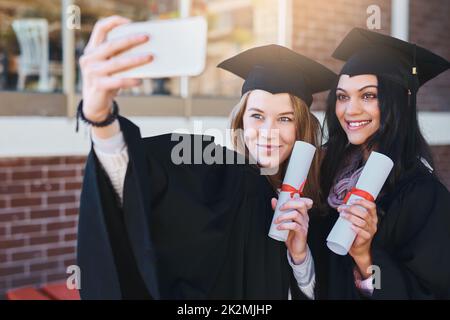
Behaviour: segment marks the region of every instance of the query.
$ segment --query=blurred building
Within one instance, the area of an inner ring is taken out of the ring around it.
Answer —
[[[75,263],[78,206],[85,159],[90,147],[89,137],[86,131],[74,134],[74,104],[80,97],[81,80],[76,60],[81,55],[95,21],[102,17],[119,14],[135,20],[162,19],[190,15],[205,15],[208,20],[208,50],[205,70],[200,76],[182,80],[176,78],[153,80],[137,90],[122,92],[118,99],[122,113],[136,121],[144,135],[154,135],[178,129],[187,129],[195,132],[215,128],[223,130],[227,127],[227,116],[239,97],[242,81],[230,74],[215,67],[220,61],[250,47],[272,43],[282,44],[319,61],[338,71],[342,64],[330,57],[334,48],[352,27],[366,27],[369,6],[375,5],[380,8],[380,33],[398,33],[450,60],[449,18],[450,2],[446,0],[224,0],[161,1],[141,0],[0,0],[0,296],[11,288],[41,284],[66,279],[66,267]],[[450,75],[448,71],[421,88],[418,97],[419,116],[422,128],[432,148],[439,177],[450,189]],[[27,76],[24,87],[19,91],[19,75],[21,48],[17,35],[12,26],[14,21],[38,17],[47,21],[48,44],[49,78],[44,91],[39,73]],[[62,27],[64,7],[72,3],[80,7],[81,13],[81,28],[70,32]],[[319,118],[323,117],[325,93],[318,96],[312,108]]]

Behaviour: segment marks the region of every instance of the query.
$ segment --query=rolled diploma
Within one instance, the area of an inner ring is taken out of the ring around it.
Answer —
[[[291,155],[284,179],[283,184],[288,184],[298,190],[307,177],[313,158],[316,148],[311,144],[301,141],[296,141]],[[280,192],[269,232],[269,236],[275,240],[286,241],[290,230],[277,230],[278,225],[273,222],[277,219],[279,215],[294,211],[280,211],[279,208],[291,198],[291,192]]]
[[[393,162],[389,157],[377,152],[371,152],[371,153],[357,182],[356,187],[369,193],[376,199],[390,172],[393,166]],[[327,245],[330,250],[339,255],[346,255],[354,242],[356,234],[351,227],[352,223],[345,219],[339,217],[327,238]],[[352,194],[346,203],[351,203],[352,200],[361,199],[359,196]]]

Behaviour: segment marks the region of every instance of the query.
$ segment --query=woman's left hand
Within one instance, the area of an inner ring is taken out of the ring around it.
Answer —
[[[370,251],[373,238],[377,231],[378,217],[375,203],[364,199],[357,199],[350,204],[352,205],[340,205],[337,209],[341,217],[348,220],[352,223],[352,228],[356,233],[357,235],[349,251],[349,253],[354,259],[363,275],[367,272],[367,268],[372,264]]]
[[[288,237],[285,243],[292,258],[295,264],[300,264],[306,258],[307,250],[307,236],[309,224],[308,210],[312,207],[313,201],[308,198],[295,198],[286,202],[280,209],[282,211],[292,211],[281,215],[273,222],[278,224],[277,229],[280,230],[290,230]],[[272,200],[272,208],[275,209],[278,200],[274,198]]]

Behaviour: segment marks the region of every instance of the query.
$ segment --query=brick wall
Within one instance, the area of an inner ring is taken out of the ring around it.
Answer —
[[[431,0],[427,1],[415,0],[410,0],[411,5],[410,12],[410,41],[417,43],[450,60],[450,39],[449,35],[450,25],[450,20],[448,16],[450,9],[450,1],[446,0]],[[420,109],[434,111],[450,111],[450,71],[440,75],[426,84],[420,89],[417,102]]]
[[[76,232],[79,198],[85,158],[81,157],[52,157],[50,158],[32,158],[0,159],[0,299],[7,289],[29,285],[36,285],[66,279],[66,267],[75,263],[76,245]],[[447,187],[450,188],[450,146],[434,146],[433,150],[436,162],[436,169]]]
[[[79,198],[85,158],[81,157],[51,157],[49,158],[28,158],[0,159],[0,297],[8,288],[19,287],[24,285],[39,284],[64,279],[66,267],[75,263],[75,253]]]
[[[354,27],[366,27],[366,20],[368,16],[365,11],[369,5],[375,4],[379,6],[381,10],[381,32],[388,34],[390,30],[390,0],[362,0],[358,1],[350,0],[337,0],[333,1],[321,0],[309,1],[311,0],[293,0],[293,36],[292,43],[293,49],[326,65],[336,72],[340,70],[342,63],[330,56],[339,43],[350,30]],[[323,110],[327,93],[315,95],[315,100],[312,106],[312,110]]]

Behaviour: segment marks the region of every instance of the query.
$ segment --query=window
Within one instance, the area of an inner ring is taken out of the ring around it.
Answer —
[[[75,92],[79,94],[82,87],[80,70],[78,64],[78,58],[82,55],[94,25],[99,19],[112,15],[121,15],[136,21],[143,21],[153,19],[164,19],[180,17],[182,7],[189,16],[204,15],[208,22],[208,44],[205,70],[201,75],[188,78],[188,92],[193,98],[212,97],[229,99],[239,97],[243,80],[226,71],[216,68],[221,61],[251,47],[277,42],[278,32],[278,9],[280,1],[270,0],[72,0],[73,4],[80,8],[80,28],[74,30],[75,40],[74,49],[76,63],[72,66],[75,73]],[[68,47],[63,48],[63,39],[64,33],[61,24],[63,20],[63,0],[0,0],[0,91],[20,91],[14,94],[38,92],[55,93],[54,98],[58,100],[58,115],[65,112],[66,108],[60,101],[64,101],[64,94],[72,95],[63,90],[63,56]],[[141,96],[145,97],[150,95],[180,97],[181,78],[171,78],[169,79],[148,79],[138,88],[121,91],[121,96]],[[30,104],[18,106],[24,113],[31,114],[44,105],[49,105],[47,98],[40,96],[29,100]],[[32,19],[28,34],[34,34],[26,40],[21,40],[20,31],[15,31],[13,22]],[[47,56],[43,54],[33,54],[27,56],[27,52],[38,52],[29,48],[32,43],[38,43],[39,52],[48,52]],[[15,114],[10,105],[7,110],[3,110],[3,114]],[[37,114],[53,114],[51,110],[47,108]],[[18,101],[17,97],[9,94],[9,101]],[[35,39],[45,39],[40,42]],[[72,105],[68,110],[74,110]],[[35,60],[30,63],[31,57]],[[55,103],[52,108],[57,108]]]
[[[62,67],[61,22],[61,5],[60,1],[42,0],[37,1],[25,0],[0,0],[0,90],[19,90],[51,92],[56,91],[61,91]]]
[[[208,21],[208,42],[206,67],[203,73],[199,76],[191,78],[191,93],[195,96],[240,96],[240,91],[243,81],[227,71],[215,68],[221,61],[254,46],[263,45],[277,42],[277,11],[278,1],[225,0],[193,1],[192,15],[202,14],[206,16]]]

